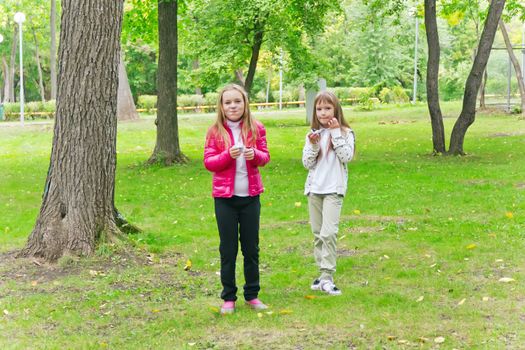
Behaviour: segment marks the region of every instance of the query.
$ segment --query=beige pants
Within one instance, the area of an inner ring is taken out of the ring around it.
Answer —
[[[309,210],[311,226],[314,237],[314,257],[321,273],[320,279],[333,281],[333,275],[336,270],[336,251],[337,235],[339,227],[339,221],[343,200],[342,196],[335,194],[317,195],[319,194],[310,194],[308,197]]]

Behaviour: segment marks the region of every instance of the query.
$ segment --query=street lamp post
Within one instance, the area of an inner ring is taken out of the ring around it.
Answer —
[[[0,106],[2,103],[2,93],[0,90]],[[0,43],[4,42],[3,41],[3,37],[0,33]],[[2,118],[2,114],[0,110],[0,121]]]
[[[22,38],[22,24],[26,19],[25,14],[21,12],[16,12],[14,17],[15,22],[19,25],[19,44],[20,48],[19,49],[20,83],[20,121],[22,126],[24,126],[24,94],[23,71],[23,61]]]

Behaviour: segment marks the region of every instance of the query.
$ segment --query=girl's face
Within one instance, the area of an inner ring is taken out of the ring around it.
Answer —
[[[222,107],[225,117],[229,120],[234,122],[238,121],[243,117],[245,106],[244,100],[242,95],[239,91],[231,89],[233,90],[228,90],[223,93],[222,98]]]
[[[327,128],[328,126],[328,122],[332,119],[334,118],[335,110],[333,105],[329,103],[320,101],[316,106],[316,116],[319,122],[323,127]]]

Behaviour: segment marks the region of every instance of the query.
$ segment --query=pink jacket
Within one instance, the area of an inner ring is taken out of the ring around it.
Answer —
[[[213,133],[211,127],[207,135],[204,153],[204,164],[207,170],[213,173],[213,183],[212,197],[223,197],[228,198],[233,196],[236,167],[236,160],[230,156],[229,151],[222,139]],[[256,143],[252,148],[254,149],[254,159],[246,161],[248,175],[249,191],[249,196],[256,196],[264,191],[261,176],[258,169],[268,163],[270,159],[266,138],[266,131],[262,123],[257,122],[258,136]],[[230,138],[230,145],[234,143],[233,135],[229,128],[225,123],[225,127],[229,134]],[[251,132],[247,137],[251,139]]]

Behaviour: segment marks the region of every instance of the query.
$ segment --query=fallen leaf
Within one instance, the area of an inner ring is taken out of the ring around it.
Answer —
[[[185,271],[189,271],[191,269],[192,265],[192,262],[189,258],[186,262],[185,267],[184,265],[184,269]]]
[[[390,341],[392,341],[396,339],[397,337],[392,335],[388,335],[390,336],[387,336],[387,339]]]
[[[515,281],[515,279],[507,277],[502,277],[504,278],[500,278],[499,281],[499,282],[506,283],[507,283]]]
[[[262,318],[263,316],[263,314],[261,313],[257,313],[258,318]]]
[[[513,213],[511,212],[506,212],[505,216],[509,219],[512,219],[513,217]]]
[[[504,261],[503,259],[496,259],[495,262],[500,263]]]
[[[89,273],[92,277],[93,275],[93,277],[98,275],[98,272],[95,270],[89,270]]]
[[[196,345],[196,343],[194,342],[189,342],[188,345],[192,347]]]
[[[470,244],[466,246],[466,249],[471,250],[476,248],[476,244],[472,244],[474,243]]]
[[[415,301],[417,302],[420,302],[424,300],[424,296],[422,296],[418,297],[419,298]]]
[[[466,298],[464,298],[460,301],[459,301],[457,305],[459,305],[457,306],[463,305],[466,300]]]
[[[429,339],[424,337],[420,337],[419,339],[418,337],[418,341],[421,343],[426,343]]]
[[[490,300],[490,298],[486,296],[481,299],[485,302],[486,302]]]
[[[152,312],[154,313],[158,313],[161,311],[158,309],[153,309]]]
[[[398,344],[408,344],[408,341],[404,339],[400,339],[399,341],[398,339]]]
[[[5,309],[3,311],[4,315],[9,315],[9,311]]]
[[[215,307],[211,307],[209,308],[212,312],[217,313],[219,313],[220,309],[219,311],[219,308]]]
[[[32,281],[31,284],[33,286],[37,286],[38,285],[38,281]]]
[[[273,311],[267,311],[266,314],[271,315],[273,314]]]
[[[353,210],[353,213],[356,215],[360,215],[361,213],[361,211],[357,209]]]
[[[309,300],[314,299],[317,297],[313,295],[305,295],[304,298],[307,299],[311,299]]]
[[[340,240],[341,240],[345,238],[346,236],[347,235],[343,235],[339,238],[337,239]]]
[[[295,207],[297,208],[301,207],[302,203],[300,202],[295,202]]]
[[[390,259],[391,258],[387,255],[382,256],[386,259]]]
[[[441,344],[445,342],[445,337],[439,336],[440,337],[436,337],[434,340],[435,343],[440,344]]]
[[[294,312],[291,310],[287,309],[283,309],[279,311],[279,314],[284,315],[291,314]]]

